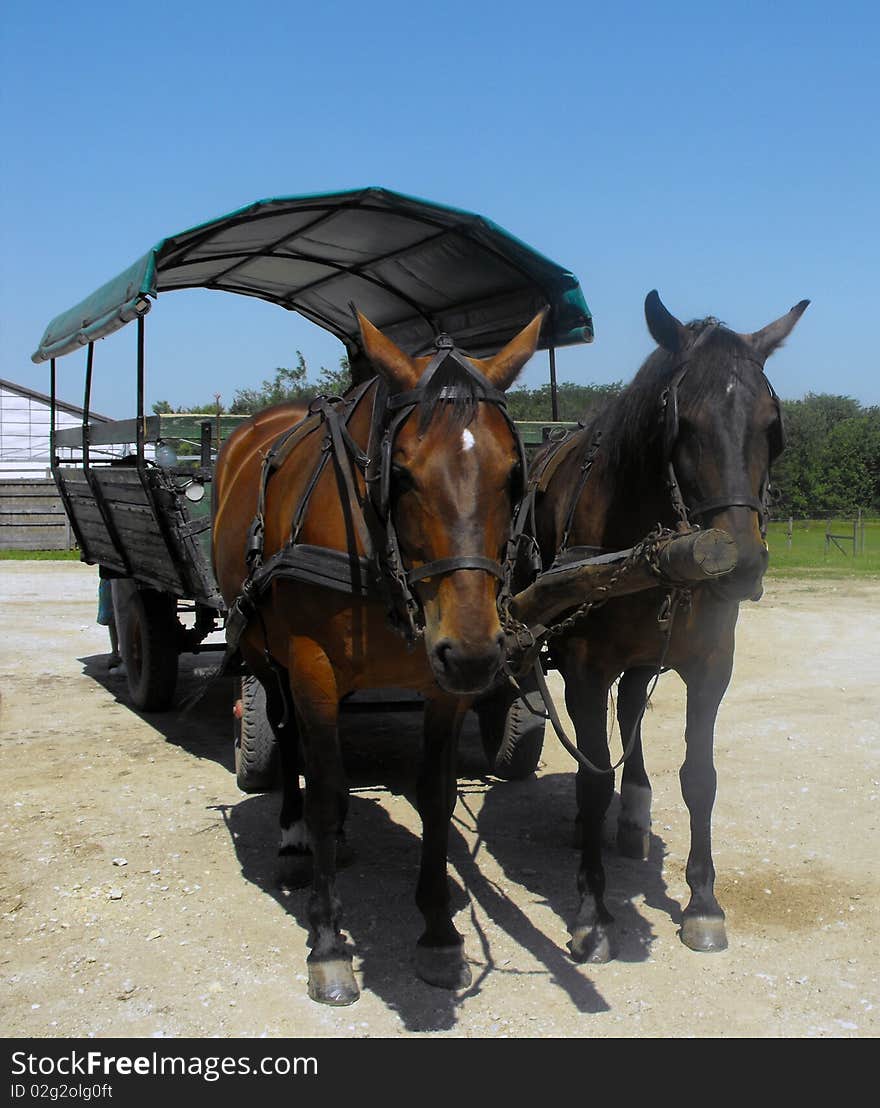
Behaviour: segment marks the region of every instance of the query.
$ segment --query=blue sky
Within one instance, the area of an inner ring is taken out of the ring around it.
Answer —
[[[559,352],[558,377],[583,383],[628,380],[652,348],[641,311],[645,293],[655,286],[670,309],[683,320],[713,313],[741,332],[758,329],[805,297],[813,302],[787,344],[768,364],[768,374],[783,398],[828,391],[880,404],[876,321],[880,292],[880,111],[880,16],[874,3],[704,3],[471,2],[248,5],[217,0],[137,5],[6,1],[0,52],[0,89],[4,155],[0,199],[0,377],[47,391],[48,368],[29,361],[48,320],[121,271],[161,238],[261,198],[377,185],[483,214],[577,274],[595,319],[595,343]],[[245,297],[180,291],[159,297],[147,324],[147,402],[196,403],[257,385],[302,350],[311,368],[336,365],[344,350],[337,341],[295,315]],[[134,414],[134,327],[97,344],[93,406],[116,418]],[[59,361],[59,391],[67,400],[81,401],[84,353]],[[547,378],[546,356],[539,353],[522,378],[531,385]]]

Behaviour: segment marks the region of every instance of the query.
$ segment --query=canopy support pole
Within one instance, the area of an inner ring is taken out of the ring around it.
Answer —
[[[56,381],[56,360],[53,356],[50,360],[50,424],[49,435],[50,469],[57,488],[65,509],[68,520],[76,542],[80,549],[82,561],[88,559],[88,549],[82,531],[80,527],[66,486],[61,476],[56,444],[56,422],[57,404]]]
[[[87,350],[87,357],[85,379],[82,424],[82,449],[84,469],[88,472],[89,466],[90,431],[89,423],[90,415],[90,402],[93,370],[94,342],[89,342]]]
[[[55,445],[56,425],[56,360],[53,356],[50,361],[50,412],[49,435],[49,452],[50,466],[54,474],[56,460],[55,455],[56,449]]]
[[[137,318],[137,401],[136,424],[136,450],[138,467],[143,467],[144,463],[145,421],[144,416],[144,380],[145,358],[145,336],[144,317],[140,314]]]
[[[550,375],[551,397],[551,419],[555,422],[559,421],[556,369],[555,347],[550,346],[549,351]]]
[[[125,569],[126,575],[130,576],[132,567],[119,533],[98,475],[91,467],[90,454],[90,408],[94,353],[94,341],[88,344],[83,408],[82,443],[82,461],[84,474],[105,527],[114,552],[119,562]]]

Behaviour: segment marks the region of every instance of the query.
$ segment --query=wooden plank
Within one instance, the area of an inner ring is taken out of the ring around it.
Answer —
[[[134,444],[137,440],[138,419],[119,420],[89,424],[89,443],[94,446]],[[55,435],[55,446],[60,447],[82,449],[82,426],[59,429]],[[155,441],[159,434],[159,416],[144,417],[145,441]]]

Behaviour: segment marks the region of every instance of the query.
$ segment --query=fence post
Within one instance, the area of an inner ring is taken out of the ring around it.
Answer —
[[[787,547],[790,552],[792,546],[793,532],[793,517],[790,516],[788,520],[787,535]]]

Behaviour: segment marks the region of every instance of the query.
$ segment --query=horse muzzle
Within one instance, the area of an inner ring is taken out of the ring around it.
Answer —
[[[765,542],[757,544],[750,535],[744,542],[742,536],[734,535],[737,546],[737,564],[730,573],[709,584],[709,588],[719,599],[736,602],[748,600],[756,601],[760,599],[763,593],[763,578],[767,568],[769,557],[768,549]]]
[[[428,651],[431,667],[438,684],[445,691],[455,695],[476,695],[486,691],[494,682],[504,658],[505,637],[500,631],[493,639],[481,644],[471,644],[449,638],[441,638]]]

